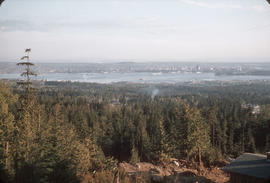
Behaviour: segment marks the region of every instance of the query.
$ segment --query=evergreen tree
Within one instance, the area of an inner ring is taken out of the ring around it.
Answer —
[[[16,64],[19,66],[25,66],[25,71],[20,75],[26,78],[24,81],[16,82],[20,85],[22,85],[25,90],[24,96],[26,100],[26,102],[30,102],[27,100],[30,100],[30,96],[32,88],[31,76],[36,76],[36,73],[33,71],[32,71],[30,67],[35,65],[31,62],[30,61],[30,57],[29,55],[31,51],[31,48],[26,48],[25,51],[26,55],[21,58],[21,60],[25,60],[26,58],[26,61],[23,61]]]
[[[40,124],[40,121],[38,113],[40,112],[39,107],[36,96],[32,87],[31,76],[37,75],[29,67],[35,65],[30,62],[29,54],[31,50],[30,48],[25,50],[27,55],[22,57],[21,60],[27,59],[27,61],[23,61],[18,63],[17,65],[25,66],[25,71],[20,75],[26,78],[26,79],[17,83],[22,86],[24,90],[24,94],[19,97],[19,103],[18,112],[16,115],[16,120],[15,127],[16,131],[14,137],[17,148],[15,154],[15,162],[16,178],[19,182],[23,173],[20,171],[31,171],[26,174],[33,175],[32,168],[25,168],[25,166],[31,166],[36,160],[37,156],[34,155],[38,147],[38,136]],[[31,177],[28,179],[31,180]]]
[[[194,106],[190,108],[188,104],[184,104],[184,108],[182,116],[183,126],[181,131],[183,135],[182,138],[183,142],[183,146],[186,152],[187,160],[191,159],[196,160],[201,164],[202,160],[202,158],[209,149],[210,145],[209,126],[202,117],[199,110]]]
[[[246,138],[246,142],[245,146],[246,152],[255,153],[256,149],[254,137],[252,133],[252,131],[251,127],[248,127],[247,132]]]
[[[0,167],[3,167],[3,171],[5,171],[9,173],[9,174],[13,174],[14,173],[13,166],[14,162],[12,158],[12,155],[16,148],[16,146],[14,146],[14,141],[13,137],[15,129],[14,123],[15,123],[13,114],[10,111],[10,105],[11,105],[16,102],[17,98],[17,97],[13,95],[6,85],[4,83],[0,83]]]
[[[169,104],[171,107],[167,110],[169,110],[167,115],[166,115],[168,119],[167,123],[168,129],[168,135],[167,135],[169,146],[169,153],[172,157],[181,158],[183,155],[183,148],[181,145],[181,131],[182,125],[181,114],[179,108],[179,107],[174,104]]]
[[[221,143],[221,150],[223,154],[226,154],[227,152],[227,141],[228,137],[227,135],[228,127],[228,123],[226,118],[224,117],[223,116],[221,123],[221,140],[222,138]]]
[[[211,142],[213,147],[217,147],[218,141],[217,132],[218,124],[217,115],[217,111],[216,104],[213,104],[209,109],[207,112],[207,118],[209,122],[211,131]]]

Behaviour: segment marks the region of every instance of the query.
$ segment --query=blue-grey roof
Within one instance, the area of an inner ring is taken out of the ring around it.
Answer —
[[[246,175],[254,177],[266,179],[270,179],[270,161],[268,160],[267,159],[266,155],[256,154],[249,153],[245,153],[243,154],[233,161],[228,165],[223,168],[224,171],[231,173],[236,173],[244,175]]]

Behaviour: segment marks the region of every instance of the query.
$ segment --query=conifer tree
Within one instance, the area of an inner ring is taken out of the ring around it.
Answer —
[[[211,142],[213,147],[217,146],[217,127],[218,123],[217,118],[217,111],[216,104],[213,104],[210,108],[207,113],[208,114],[207,118],[209,121],[211,129]]]
[[[202,117],[199,110],[194,106],[193,107],[189,107],[189,105],[185,104],[182,119],[183,123],[181,133],[182,131],[182,134],[183,146],[186,152],[187,160],[192,159],[197,160],[200,164],[202,160],[202,156],[206,153],[210,146],[209,126]]]
[[[246,152],[255,153],[256,149],[254,137],[253,136],[251,127],[249,126],[247,130],[246,138],[246,142],[245,146]]]
[[[10,111],[10,105],[17,101],[17,97],[13,95],[6,85],[2,83],[0,83],[0,167],[3,167],[8,173],[12,174],[13,172],[12,166],[14,162],[13,163],[12,157],[12,153],[16,148],[16,146],[14,146],[14,142],[13,137],[15,128],[14,125],[14,117],[12,113]]]
[[[168,134],[167,138],[169,138],[168,143],[169,141],[169,149],[170,155],[172,155],[174,157],[179,158],[183,155],[182,153],[183,149],[181,145],[182,145],[181,140],[178,140],[182,138],[181,126],[182,128],[182,123],[180,111],[178,106],[173,106],[175,105],[171,104],[169,105],[173,105],[169,110],[168,115],[169,120],[168,121]]]
[[[25,51],[26,55],[21,58],[21,60],[25,60],[26,58],[26,61],[22,61],[16,64],[19,66],[25,66],[25,71],[20,75],[26,78],[24,81],[17,82],[18,84],[23,86],[25,90],[25,96],[28,101],[29,99],[32,87],[31,77],[37,75],[30,67],[35,65],[31,62],[30,61],[30,56],[31,48],[26,48]]]
[[[222,135],[221,133],[222,140],[222,144],[221,149],[223,154],[226,154],[227,153],[227,149],[226,144],[227,146],[227,140],[228,138],[227,133],[228,129],[226,128],[228,128],[228,124],[226,119],[224,116],[221,124]]]
[[[18,66],[25,66],[25,71],[21,75],[26,79],[21,81],[17,82],[20,87],[21,85],[24,90],[23,93],[19,98],[19,105],[17,114],[16,119],[15,127],[16,131],[14,138],[17,146],[15,156],[15,169],[18,173],[18,171],[28,171],[24,166],[32,165],[38,157],[38,155],[34,156],[35,152],[39,146],[38,143],[38,136],[40,124],[40,121],[38,113],[40,112],[38,103],[32,86],[31,77],[37,75],[29,68],[34,65],[30,60],[29,54],[32,50],[29,48],[25,50],[26,55],[21,58],[21,62],[17,63]],[[20,179],[21,175],[17,175],[16,179]],[[26,172],[32,176],[33,172]]]

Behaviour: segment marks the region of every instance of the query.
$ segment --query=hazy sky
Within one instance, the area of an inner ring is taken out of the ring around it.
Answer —
[[[32,48],[31,57],[36,61],[86,61],[121,61],[125,60],[136,61],[199,61],[203,62],[210,61],[237,62],[241,61],[262,62],[270,61],[270,5],[264,0],[72,0],[6,0],[0,8],[0,61],[17,61],[24,53],[24,48]]]

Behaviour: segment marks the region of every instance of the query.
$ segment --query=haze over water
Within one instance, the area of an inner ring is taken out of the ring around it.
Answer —
[[[241,76],[237,75],[224,75],[218,76],[213,73],[179,73],[145,72],[134,72],[118,73],[112,72],[114,73],[55,73],[41,74],[33,78],[35,80],[58,81],[86,82],[95,83],[115,83],[119,82],[138,83],[173,83],[189,82],[212,81],[239,81],[260,80],[270,80],[270,76],[257,76],[245,75]],[[22,79],[22,77],[18,74],[0,74],[0,79]]]

